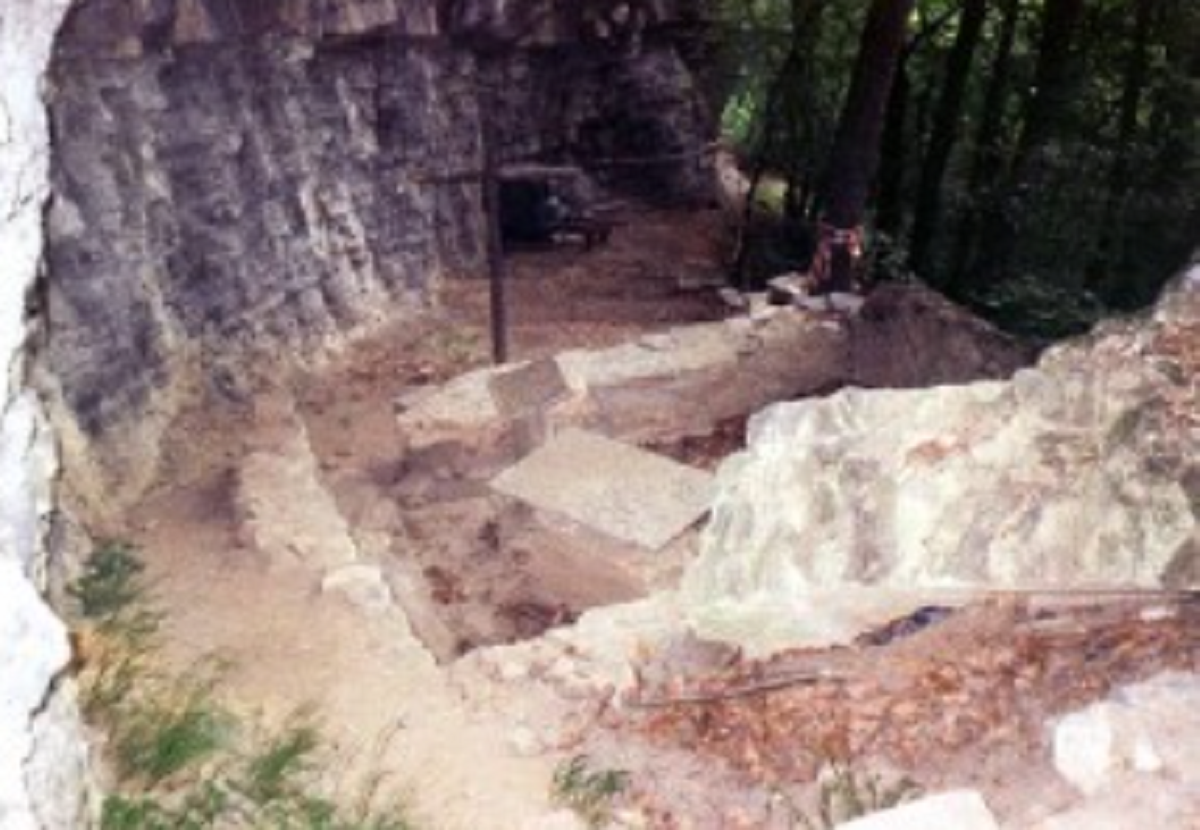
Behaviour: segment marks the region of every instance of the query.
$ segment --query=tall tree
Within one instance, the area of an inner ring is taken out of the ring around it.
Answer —
[[[1139,130],[1140,115],[1148,79],[1149,57],[1157,0],[1135,0],[1133,31],[1126,62],[1119,108],[1117,133],[1104,208],[1099,226],[1095,260],[1089,270],[1094,288],[1105,289],[1103,274],[1113,273],[1115,260],[1123,248],[1122,209],[1131,186],[1131,160]]]
[[[1004,195],[990,211],[987,236],[976,269],[987,282],[1001,281],[1009,276],[1025,212],[1031,205],[1036,184],[1050,143],[1066,126],[1074,109],[1072,99],[1076,78],[1076,37],[1084,10],[1085,0],[1045,0],[1033,93],[1028,99],[1022,130],[1010,168]]]
[[[817,157],[818,132],[814,102],[816,90],[816,80],[819,70],[815,56],[821,35],[824,14],[829,0],[791,0],[790,9],[792,49],[799,57],[793,68],[793,76],[785,91],[783,104],[787,128],[785,215],[793,221],[804,221],[815,198],[815,180],[818,172]]]
[[[910,179],[910,138],[921,134],[923,96],[917,96],[916,107],[912,106],[913,102],[911,76],[918,74],[910,66],[926,44],[935,41],[941,30],[957,16],[957,9],[952,6],[936,17],[925,19],[918,4],[916,8],[918,28],[902,51],[895,73],[888,105],[881,145],[881,153],[874,218],[875,232],[891,241],[899,240],[907,209],[907,185]],[[890,276],[882,270],[878,270],[880,276]],[[910,117],[915,108],[917,117]]]
[[[804,97],[810,92],[813,69],[812,56],[827,0],[790,0],[789,15],[790,30],[788,51],[767,89],[759,122],[759,134],[741,220],[733,274],[733,284],[742,288],[748,287],[747,271],[751,255],[753,218],[759,189],[769,168],[785,158],[787,186],[785,200],[785,211],[789,218],[800,221],[803,216],[811,191],[811,145],[806,153],[801,149],[800,135],[811,131],[804,129]]]
[[[944,290],[953,295],[960,294],[969,283],[968,272],[978,238],[983,206],[995,197],[997,180],[1003,170],[1005,106],[1011,84],[1013,58],[1021,15],[1021,0],[1002,0],[1000,23],[993,54],[989,64],[985,92],[974,138],[967,188],[973,200],[958,228],[950,265],[941,280]]]
[[[881,154],[875,222],[876,230],[892,238],[898,238],[905,214],[905,187],[908,152],[907,134],[909,118],[911,86],[906,57],[910,52],[906,50],[898,64],[887,109],[881,147]]]
[[[910,245],[910,265],[917,274],[926,274],[930,269],[930,258],[941,216],[942,186],[949,160],[958,136],[971,66],[987,20],[988,0],[963,0],[958,29],[949,58],[919,179]]]
[[[873,0],[864,25],[849,91],[844,104],[825,179],[824,217],[820,228],[815,270],[827,290],[848,290],[851,286],[861,243],[861,227],[871,184],[877,168],[885,113],[914,0]]]

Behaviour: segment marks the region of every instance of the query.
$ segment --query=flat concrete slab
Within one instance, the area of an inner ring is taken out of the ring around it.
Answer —
[[[703,516],[709,508],[714,491],[712,475],[656,454],[584,430],[566,430],[492,480],[492,487],[498,492],[521,500],[536,508],[555,512],[611,537],[652,551],[659,550]]]

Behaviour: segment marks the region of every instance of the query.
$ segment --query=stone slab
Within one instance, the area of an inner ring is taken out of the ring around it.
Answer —
[[[593,433],[572,429],[559,434],[533,453],[492,480],[494,490],[521,500],[536,508],[560,514],[611,537],[650,550],[659,550],[699,519],[708,511],[714,490],[711,474],[678,463],[672,460]]]
[[[999,824],[978,792],[970,790],[959,790],[929,796],[886,810],[869,814],[863,817],[837,825],[838,830],[953,830],[999,830]]]
[[[489,390],[500,414],[507,417],[522,416],[539,412],[544,408],[569,396],[571,391],[557,362],[551,358],[531,362],[515,369],[492,376],[489,381]]]

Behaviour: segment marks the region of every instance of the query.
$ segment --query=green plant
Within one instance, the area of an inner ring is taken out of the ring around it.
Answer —
[[[143,581],[144,564],[137,558],[129,546],[119,542],[110,541],[102,544],[86,561],[82,575],[68,587],[68,594],[77,601],[80,615],[85,619],[103,622],[115,618],[144,603],[146,591]]]
[[[630,777],[629,771],[613,769],[593,769],[589,758],[585,755],[578,755],[558,767],[552,781],[552,801],[559,806],[570,809],[591,828],[601,828],[611,820],[616,800],[627,790]]]
[[[969,306],[1002,329],[1035,341],[1050,342],[1086,332],[1105,315],[1106,310],[1096,297],[1084,289],[1059,286],[1026,273],[976,292],[964,298]]]
[[[86,715],[109,735],[107,756],[116,784],[103,803],[100,830],[209,830],[213,828],[269,828],[273,830],[410,830],[402,805],[375,806],[381,774],[371,774],[351,809],[326,794],[322,736],[306,710],[298,713],[279,729],[250,729],[219,702],[220,687],[228,667],[219,660],[202,660],[183,673],[164,672],[158,665],[163,615],[153,607],[144,579],[144,567],[131,547],[117,543],[100,545],[68,592],[76,601],[79,620],[75,632],[76,646],[82,650],[79,678]]]
[[[287,727],[281,733],[268,737],[261,748],[247,760],[242,784],[244,793],[253,803],[266,804],[296,795],[293,789],[296,781],[311,772],[315,763],[313,756],[320,745],[320,736],[315,726],[306,722],[298,722]]]
[[[150,603],[144,576],[144,565],[129,546],[119,542],[105,542],[97,548],[85,563],[81,576],[67,587],[67,593],[74,600],[77,619],[73,632],[77,661],[81,663],[81,701],[84,713],[89,719],[106,722],[111,714],[131,698],[150,673],[150,656],[157,650],[162,614]]]
[[[158,680],[152,692],[138,696],[132,704],[121,709],[119,718],[110,718],[113,734],[113,756],[121,779],[153,787],[171,778],[194,770],[231,745],[236,725],[235,718],[215,701],[214,690],[219,680],[218,672],[204,664],[182,675]]]
[[[841,824],[856,818],[894,807],[920,794],[922,788],[907,777],[888,783],[879,775],[857,771],[847,764],[834,762],[827,765],[820,775],[815,817],[789,804],[793,825],[808,830],[832,830]]]

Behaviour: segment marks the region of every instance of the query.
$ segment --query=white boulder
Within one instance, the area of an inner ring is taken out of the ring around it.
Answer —
[[[999,830],[999,824],[980,794],[972,790],[958,790],[927,796],[890,809],[877,812],[838,825],[838,830],[936,830]]]
[[[1109,789],[1115,779],[1128,773],[1161,774],[1173,780],[1200,785],[1200,676],[1180,673],[1165,673],[1145,682],[1121,689],[1106,700],[1063,718],[1053,728],[1053,753],[1055,766],[1061,775],[1085,795],[1093,795]]]
[[[1163,299],[1156,316],[1109,325],[1097,334],[1047,352],[1036,368],[1018,372],[1012,380],[910,390],[845,390],[829,397],[772,406],[751,419],[748,450],[727,461],[719,471],[712,518],[703,535],[701,555],[684,576],[682,594],[697,633],[759,651],[760,632],[771,632],[773,646],[787,645],[779,626],[802,620],[815,590],[852,583],[908,588],[983,586],[989,587],[1188,586],[1200,575],[1200,526],[1193,506],[1200,497],[1199,421],[1200,393],[1187,347],[1200,321],[1200,291],[1193,280],[1179,280]]]

